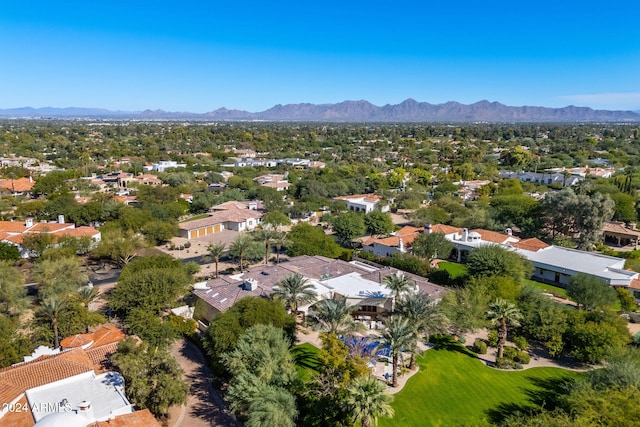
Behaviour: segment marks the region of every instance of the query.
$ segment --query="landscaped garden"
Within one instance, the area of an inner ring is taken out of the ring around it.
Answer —
[[[378,426],[435,426],[474,425],[485,420],[497,421],[519,409],[553,401],[554,389],[566,382],[579,378],[582,374],[557,368],[535,368],[519,371],[502,371],[487,367],[469,351],[457,343],[449,343],[444,348],[428,350],[417,359],[421,370],[410,379],[403,389],[396,395],[392,405],[395,411],[394,419],[380,418]]]

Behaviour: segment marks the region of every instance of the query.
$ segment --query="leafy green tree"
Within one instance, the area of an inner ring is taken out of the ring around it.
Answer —
[[[182,377],[183,373],[174,357],[167,352],[157,348],[151,348],[144,342],[138,343],[132,338],[127,338],[119,343],[117,352],[111,356],[111,361],[122,374],[127,385],[126,391],[129,398],[138,408],[148,408],[155,416],[164,416],[171,405],[185,404],[189,387]]]
[[[74,292],[81,286],[87,283],[88,279],[86,275],[80,273],[80,260],[76,257],[71,257],[67,258],[62,258],[58,260],[44,260],[34,266],[32,273],[33,280],[39,284],[38,291],[39,298],[43,299],[53,295],[57,295],[66,296]]]
[[[4,261],[0,261],[0,312],[9,315],[17,315],[27,306],[26,291],[24,287],[25,280],[22,274],[8,262]]]
[[[280,227],[288,225],[291,223],[290,219],[286,215],[280,211],[270,211],[262,217],[262,224],[273,227],[276,231],[280,229]]]
[[[582,310],[578,310],[571,313],[569,320],[569,328],[565,335],[565,339],[573,357],[580,361],[593,364],[598,363],[617,348],[623,347],[629,343],[631,339],[629,332],[626,326],[626,322],[615,313],[610,311],[599,311],[593,312]]]
[[[371,235],[387,235],[394,231],[394,225],[391,218],[390,213],[382,212],[378,210],[375,210],[371,212],[366,214],[364,218],[364,222],[367,234],[368,233]]]
[[[340,335],[357,330],[361,325],[353,320],[352,314],[358,307],[348,305],[346,298],[337,297],[333,299],[325,299],[320,301],[313,306],[313,310],[309,314],[309,320],[316,330],[330,334]]]
[[[133,308],[140,308],[157,314],[161,309],[174,303],[178,297],[184,294],[191,279],[180,260],[176,260],[167,255],[153,255],[139,258],[131,262],[122,270],[117,287],[113,290],[109,298],[109,306],[125,318]]]
[[[640,352],[637,348],[631,347],[623,347],[615,349],[605,357],[602,368],[587,372],[587,378],[594,388],[601,389],[611,387],[618,387],[623,388],[632,387],[640,390]]]
[[[622,310],[628,312],[634,311],[637,307],[636,299],[627,288],[620,287],[616,287],[615,290]]]
[[[178,226],[174,221],[160,220],[154,220],[146,223],[142,228],[142,232],[148,242],[155,245],[159,245],[165,243],[178,234]]]
[[[226,311],[221,313],[212,320],[207,330],[204,344],[208,354],[212,357],[214,362],[218,362],[221,354],[231,351],[235,346],[239,336],[243,334],[246,329],[258,324],[268,324],[284,329],[289,337],[293,339],[296,327],[295,319],[288,314],[280,302],[256,297],[245,297],[237,302]]]
[[[0,241],[0,261],[17,261],[20,257],[20,251],[16,246],[6,242]]]
[[[0,314],[0,369],[22,361],[22,356],[29,354],[31,351],[31,345],[28,338],[22,335],[19,331],[19,326],[16,320]]]
[[[520,326],[520,322],[523,318],[522,314],[516,305],[507,300],[498,298],[494,301],[487,312],[487,316],[493,326],[497,327],[499,340],[498,345],[498,358],[502,358],[504,353],[504,349],[507,339],[508,326]]]
[[[293,257],[303,255],[307,255],[311,256],[318,255],[324,256],[330,258],[336,258],[340,255],[342,251],[340,247],[330,236],[326,235],[321,227],[314,227],[306,223],[300,223],[293,226],[288,235],[289,244],[287,246],[287,255]]]
[[[480,286],[465,286],[467,287],[455,289],[445,294],[441,302],[443,312],[450,321],[450,326],[454,334],[458,335],[481,328],[486,326],[485,314],[490,300],[485,288]]]
[[[419,257],[428,259],[430,261],[436,258],[447,259],[453,250],[453,245],[446,238],[443,234],[437,233],[432,233],[430,234],[421,234],[415,238],[412,244],[412,254]]]
[[[56,242],[55,241],[55,236],[50,233],[41,232],[43,233],[26,233],[23,238],[22,245],[23,249],[25,249],[29,255],[29,257],[35,258],[39,258],[46,250],[54,247]]]
[[[289,307],[292,313],[296,314],[300,303],[306,304],[315,301],[317,294],[314,289],[314,285],[301,275],[296,273],[289,275],[275,285],[272,294],[273,298],[281,300]]]
[[[353,239],[354,239],[363,235],[365,231],[365,223],[362,215],[352,211],[344,212],[331,220],[334,233],[341,243],[347,246],[351,246]]]
[[[398,363],[401,352],[409,350],[413,348],[415,344],[414,326],[409,323],[409,320],[401,316],[394,315],[384,320],[385,328],[382,333],[381,338],[381,343],[389,346],[393,365],[392,372],[392,386],[397,388],[398,384],[397,378],[398,374]]]
[[[138,252],[146,246],[142,236],[133,232],[119,228],[109,228],[102,231],[102,235],[100,243],[93,252],[94,256],[110,259],[120,266],[123,267],[133,260]]]
[[[603,280],[591,275],[583,273],[579,273],[572,277],[567,287],[567,293],[568,297],[576,302],[581,307],[588,310],[613,306],[617,300],[617,294],[615,290],[607,285]]]
[[[227,394],[231,409],[238,414],[247,417],[247,425],[258,426],[276,425],[295,426],[294,419],[298,416],[294,398],[291,392],[297,381],[297,373],[289,350],[290,342],[281,329],[272,325],[258,324],[247,329],[239,339],[233,351],[226,353],[222,356],[223,363],[232,375]],[[278,424],[268,424],[277,420]]]
[[[530,262],[515,252],[509,251],[497,245],[485,245],[474,249],[470,252],[467,260],[468,274],[473,277],[476,276],[502,276],[512,278],[516,283],[521,284],[528,278],[532,270],[532,266]]]
[[[354,419],[359,420],[363,427],[368,427],[377,425],[377,417],[382,416],[391,418],[395,414],[391,404],[393,397],[387,393],[385,385],[370,375],[357,378],[347,389],[347,398],[345,403],[348,408],[349,412],[353,414]]]

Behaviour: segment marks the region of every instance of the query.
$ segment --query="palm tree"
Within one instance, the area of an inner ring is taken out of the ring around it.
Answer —
[[[101,294],[98,288],[88,286],[84,286],[79,288],[77,298],[88,313],[89,307],[92,303],[96,302],[102,298]],[[85,332],[88,333],[89,331],[89,325],[85,323]]]
[[[341,335],[358,329],[362,326],[353,320],[352,314],[357,308],[357,306],[349,306],[344,297],[340,297],[333,299],[325,299],[315,304],[313,312],[309,316],[316,329],[329,334]]]
[[[279,256],[281,249],[290,243],[290,242],[287,237],[287,233],[281,232],[279,233],[278,233],[274,239],[274,244],[276,251],[276,264],[280,263],[279,262]]]
[[[265,248],[265,252],[264,265],[268,264],[268,257],[271,246],[273,242],[276,238],[279,233],[271,228],[262,228],[255,231],[254,234],[256,240],[264,242]]]
[[[208,250],[210,255],[213,259],[215,263],[215,278],[218,278],[218,268],[219,260],[227,245],[223,243],[213,243],[208,246],[207,250]]]
[[[230,250],[233,255],[239,258],[240,270],[241,274],[243,271],[243,264],[244,256],[247,251],[250,247],[253,242],[253,240],[249,235],[245,234],[241,234],[230,244]]]
[[[40,308],[42,313],[50,320],[54,335],[54,348],[59,348],[58,323],[58,319],[60,315],[67,307],[67,303],[63,300],[58,297],[52,296],[42,301]]]
[[[347,411],[352,414],[356,420],[360,420],[363,427],[368,427],[377,425],[377,418],[380,416],[393,417],[394,411],[391,405],[393,398],[390,394],[386,393],[386,388],[383,383],[371,376],[365,376],[356,378],[347,389],[347,395],[345,403],[347,407]]]
[[[515,326],[515,327],[520,326],[520,321],[523,317],[522,314],[516,305],[507,300],[502,298],[498,298],[491,304],[489,309],[486,314],[492,325],[498,327],[499,346],[498,357],[503,357],[504,348],[507,338],[507,331],[508,325]]]
[[[273,386],[262,386],[259,393],[256,393],[249,406],[249,416],[245,425],[248,427],[270,427],[274,426],[285,427],[295,427],[296,423],[294,421],[298,414],[296,407],[295,397],[284,388]]]
[[[317,295],[312,284],[308,282],[308,280],[301,275],[296,273],[286,277],[281,281],[277,283],[273,290],[272,295],[274,297],[282,300],[289,305],[291,312],[295,315],[297,312],[299,303],[311,303],[316,299]]]
[[[381,338],[381,343],[389,346],[392,358],[393,365],[392,376],[392,383],[393,387],[397,387],[398,383],[397,381],[398,361],[400,355],[403,350],[412,349],[415,344],[414,326],[410,324],[409,319],[397,315],[393,315],[385,320],[385,324],[386,328],[383,332]]]
[[[438,306],[429,296],[423,293],[411,293],[403,295],[398,303],[397,308],[398,313],[405,317],[413,327],[414,335],[417,343],[418,338],[423,334],[427,336],[433,333],[445,333],[449,322]],[[410,369],[415,369],[415,352],[411,353]]]
[[[412,289],[412,282],[403,274],[399,272],[392,274],[384,277],[383,284],[392,292],[394,300],[394,305],[398,301],[401,294],[402,293]]]

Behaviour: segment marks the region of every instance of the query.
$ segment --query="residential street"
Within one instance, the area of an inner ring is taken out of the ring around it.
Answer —
[[[194,343],[184,339],[176,341],[170,352],[177,360],[183,370],[190,387],[186,405],[181,408],[171,408],[169,422],[169,427],[239,427],[243,425],[223,409],[223,404],[217,393],[213,388],[210,380],[211,374],[205,363],[204,356]]]

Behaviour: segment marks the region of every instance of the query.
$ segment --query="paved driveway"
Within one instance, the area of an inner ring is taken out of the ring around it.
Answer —
[[[181,339],[172,346],[171,353],[177,360],[184,372],[185,378],[190,386],[186,405],[179,411],[171,411],[171,416],[169,420],[169,427],[239,427],[243,425],[225,410],[223,403],[211,383],[211,374],[205,363],[204,356],[196,345],[187,340]]]

